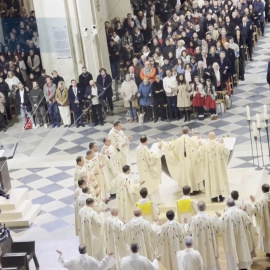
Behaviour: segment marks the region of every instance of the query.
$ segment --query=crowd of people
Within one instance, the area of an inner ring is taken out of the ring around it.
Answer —
[[[62,265],[72,270],[81,265],[86,256],[90,263],[101,261],[104,265],[104,269],[127,270],[125,269],[146,270],[159,269],[159,262],[168,270],[201,270],[220,269],[218,237],[222,235],[228,270],[251,269],[253,259],[256,255],[256,244],[255,233],[257,228],[259,236],[259,249],[266,252],[266,257],[270,256],[270,242],[268,224],[270,213],[269,202],[270,196],[268,183],[262,186],[263,198],[256,202],[255,197],[251,196],[251,203],[244,202],[239,200],[239,193],[235,191],[229,192],[228,179],[226,169],[229,151],[224,144],[223,140],[217,140],[213,132],[209,132],[209,139],[205,141],[189,136],[187,127],[183,127],[183,134],[175,140],[170,142],[159,140],[156,149],[149,150],[147,136],[141,136],[139,145],[136,150],[136,158],[139,181],[131,175],[128,144],[134,138],[124,135],[121,122],[117,120],[105,139],[100,153],[95,142],[90,143],[85,157],[81,156],[77,157],[74,176],[75,194],[75,223],[76,233],[79,237],[80,249],[84,249],[84,255],[70,261],[65,260],[61,251],[59,260]],[[167,210],[166,215],[167,221],[161,226],[158,194],[161,181],[161,157],[164,153],[166,158],[169,171],[173,180],[177,182],[182,189],[183,196],[177,200],[175,210]],[[192,196],[198,193],[199,189],[204,192],[208,201],[212,199],[212,203],[223,202],[227,196],[227,206],[223,214],[217,212],[215,216],[206,213],[206,202],[193,200]],[[109,200],[116,200],[116,206],[108,205]],[[105,214],[105,210],[109,206],[111,215]],[[253,214],[256,219],[256,229],[253,224]],[[69,268],[71,261],[74,267]]]
[[[138,122],[137,106],[145,121],[152,120],[156,122],[160,117],[163,122],[168,116],[169,120],[178,120],[183,116],[185,121],[189,121],[192,112],[202,121],[206,113],[211,115],[212,120],[217,119],[217,110],[216,99],[222,99],[225,107],[230,107],[231,101],[232,87],[239,79],[244,80],[246,60],[252,61],[252,53],[254,44],[256,40],[258,29],[263,37],[265,19],[268,20],[269,3],[260,0],[250,1],[243,0],[239,1],[225,0],[186,1],[166,0],[162,1],[156,0],[141,1],[132,1],[134,15],[129,13],[123,21],[118,17],[113,20],[111,25],[108,21],[104,24],[108,41],[108,48],[113,79],[118,79],[121,73],[123,80],[121,92],[125,102],[125,107],[129,108],[128,117],[131,122]],[[221,112],[224,108],[219,108]]]

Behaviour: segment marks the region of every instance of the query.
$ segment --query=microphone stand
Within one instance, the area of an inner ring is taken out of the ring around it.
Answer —
[[[251,120],[246,120],[248,121],[249,129],[250,136],[251,148],[252,153],[253,165],[255,168],[254,155],[253,150],[253,146],[251,132]]]

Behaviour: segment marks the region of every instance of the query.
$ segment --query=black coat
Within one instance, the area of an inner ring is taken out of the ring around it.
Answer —
[[[223,62],[222,64],[220,58],[218,63],[220,67],[220,73],[222,73],[222,78],[225,82],[231,75],[231,73],[230,66],[231,66],[229,61],[226,57],[223,61]]]
[[[20,112],[21,105],[23,105],[23,107],[26,107],[27,112],[31,112],[32,111],[32,107],[29,99],[29,91],[24,88],[24,101],[22,104],[21,101],[20,90],[17,90],[15,96],[16,107],[18,112]]]
[[[268,63],[267,77],[266,79],[267,79],[268,84],[270,84],[270,60]]]
[[[101,74],[100,73],[97,77],[96,82],[96,84],[101,86],[102,88],[106,88],[105,92],[104,93],[103,97],[111,97],[113,96],[112,83],[112,77],[108,74],[107,73],[104,81],[103,83],[103,79]]]
[[[77,104],[75,103],[76,97],[74,93],[73,88],[74,87],[70,86],[68,92],[68,96],[70,104],[71,110],[74,112],[78,113],[82,111],[83,107],[82,98],[83,100],[83,92],[81,88],[77,86],[77,100],[80,102]]]
[[[5,97],[6,102],[5,105],[8,106],[10,105],[10,100],[8,94],[10,91],[8,84],[4,81],[1,83],[0,84],[0,91]]]
[[[243,26],[243,23],[242,23],[239,25],[240,31],[245,41],[252,41],[253,37],[253,27],[251,22],[247,20],[246,27]]]
[[[61,76],[57,75],[57,77],[53,78],[52,83],[56,85],[56,89],[58,87],[58,83],[61,81],[65,81],[64,80]]]
[[[87,72],[86,74],[81,73],[83,74],[79,75],[79,86],[82,90],[84,95],[87,86],[89,85],[90,80],[93,80],[93,77],[91,73]]]

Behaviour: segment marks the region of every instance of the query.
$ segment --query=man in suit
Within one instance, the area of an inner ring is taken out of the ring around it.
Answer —
[[[228,42],[227,41],[224,45],[224,50],[226,54],[226,59],[229,60],[230,64],[230,67],[231,75],[235,74],[235,58],[236,60],[235,52],[234,50],[230,48],[230,43]]]
[[[252,22],[248,20],[247,16],[243,16],[242,21],[242,23],[240,25],[240,31],[244,39],[246,44],[248,45],[249,54],[250,58],[250,61],[253,61],[252,56],[252,52],[253,40],[252,42],[253,35],[253,31]]]
[[[193,71],[191,75],[192,81],[193,81],[196,76],[198,76],[201,83],[205,82],[203,80],[205,74],[204,74],[205,72],[203,67],[203,63],[204,62],[200,61],[198,63],[198,68]]]
[[[36,54],[35,54],[34,50],[30,50],[29,55],[27,59],[27,64],[31,72],[32,72],[37,76],[41,75],[40,74],[40,57]]]
[[[82,68],[82,72],[79,76],[79,86],[83,92],[83,96],[84,96],[86,88],[89,84],[90,80],[92,80],[93,79],[92,74],[88,72],[86,67],[84,65]]]
[[[83,93],[81,89],[77,85],[77,83],[75,79],[71,80],[71,86],[69,87],[68,96],[71,108],[71,109],[74,113],[75,119],[73,120],[77,123],[76,124],[77,129],[81,124],[82,127],[86,127],[85,126],[83,122],[83,114],[82,109],[83,111],[83,105],[82,101],[83,97]]]
[[[92,79],[89,83],[89,84],[86,89],[85,96],[85,98],[91,102],[92,115],[93,125],[96,126],[97,126],[99,122],[102,127],[104,125],[104,121],[102,113],[102,104],[104,91],[102,87],[94,82]]]
[[[226,58],[226,53],[225,51],[221,51],[220,56],[220,61],[219,59],[218,63],[220,67],[220,73],[222,74],[221,76],[223,81],[227,84],[228,84],[229,79],[231,75],[230,65],[230,61]]]
[[[99,71],[100,74],[97,76],[96,83],[101,86],[103,87],[104,93],[103,97],[108,103],[110,108],[111,114],[112,115],[114,115],[113,108],[114,110],[112,98],[113,96],[112,83],[112,79],[110,75],[106,73],[106,69],[105,68],[101,68]]]

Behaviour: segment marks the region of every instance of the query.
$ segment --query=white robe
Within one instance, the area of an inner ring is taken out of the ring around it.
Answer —
[[[196,159],[196,155],[199,145],[196,139],[189,136],[190,135],[183,134],[179,139],[173,140],[169,142],[162,142],[162,149],[164,152],[169,172],[172,178],[182,187],[186,185],[190,186],[192,191],[199,190],[198,185],[202,180],[199,176],[200,174],[198,173],[199,167],[195,163]]]
[[[80,210],[86,205],[86,199],[91,198],[93,198],[91,194],[85,193],[81,193],[77,198],[75,202],[74,201],[75,215],[75,223],[76,235],[80,236],[79,237],[79,241],[81,245],[83,243],[81,223],[80,213],[84,210]]]
[[[112,269],[120,270],[121,268],[120,269],[121,258],[127,256],[129,253],[129,248],[124,235],[125,223],[119,219],[120,218],[113,216],[111,216],[106,219],[105,226],[106,243],[107,247],[107,251],[108,253],[113,252],[116,260],[116,266]]]
[[[138,172],[139,173],[140,181],[145,181],[145,182],[142,187],[146,187],[148,191],[149,196],[150,195],[155,192],[158,188],[161,181],[161,175],[162,171],[161,166],[161,158],[162,154],[161,151],[156,152],[158,153],[154,153],[145,145],[142,144],[137,147],[136,152],[136,156]]]
[[[159,208],[156,203],[152,202],[151,203],[151,209],[152,211],[151,215],[144,215],[143,213],[143,218],[150,222],[151,223],[157,220],[158,217],[160,213]],[[136,203],[136,207],[140,207],[138,205],[138,203],[144,205],[149,202],[150,202],[149,198],[142,198]]]
[[[129,221],[133,216],[133,211],[135,207],[136,201],[138,200],[139,194],[139,190],[140,186],[139,184],[135,184],[133,180],[129,177],[131,176],[122,172],[117,178],[113,180],[115,186],[117,206],[119,210],[119,216],[120,218],[126,220],[124,221]]]
[[[153,224],[153,228],[150,223],[141,216],[142,217],[133,217],[126,225],[125,232],[125,236],[128,244],[136,242],[139,246],[140,253],[141,255],[146,257],[150,260],[153,261],[155,257],[154,255],[155,251],[156,241],[156,231]]]
[[[83,213],[81,216],[81,220],[83,228],[83,242],[86,246],[88,255],[100,260],[105,256],[105,246],[104,223],[104,215],[102,214],[98,214],[93,208],[89,207],[87,207],[87,208]]]
[[[179,212],[178,205],[178,200],[176,203],[176,207],[177,211],[178,221],[183,224],[184,223],[184,219],[187,219],[188,223],[191,219],[193,215],[194,216],[198,211],[197,208],[197,203],[198,203],[197,201],[190,198],[190,196],[188,196],[184,195],[179,201],[189,199],[191,199],[192,203],[192,208],[191,212],[181,213]]]
[[[203,263],[202,258],[200,254],[197,250],[195,250],[192,248],[186,248],[185,250],[179,251],[178,251],[176,255],[178,264],[178,268],[174,268],[176,269],[181,270],[203,270]]]
[[[188,233],[192,234],[193,240],[193,245],[194,249],[198,250],[202,257],[204,266],[204,270],[220,270],[219,260],[218,262],[219,255],[218,248],[218,236],[220,232],[220,226],[218,218],[210,215],[205,212],[199,211],[197,215],[193,216],[190,222],[186,227],[188,231]]]
[[[159,269],[159,265],[157,260],[156,259],[152,262],[150,261],[145,257],[141,256],[138,254],[131,254],[130,256],[122,258],[121,263],[121,270],[157,270]]]
[[[126,165],[130,165],[129,160],[129,142],[128,137],[124,134],[123,130],[118,131],[113,127],[110,131],[108,135],[108,137],[111,141],[111,142],[115,149],[116,154],[119,160],[120,160],[121,166],[122,167]]]
[[[108,170],[110,182],[110,192],[111,194],[115,194],[115,190],[113,184],[112,185],[112,180],[116,178],[122,171],[122,169],[120,161],[118,158],[114,148],[111,144],[110,146],[103,145],[101,152],[104,155],[106,162]]]
[[[62,254],[59,258],[59,262],[61,265],[69,270],[107,270],[111,268],[115,263],[115,262],[114,258],[108,255],[107,255],[100,261],[96,260],[95,258],[91,257],[86,254],[81,254],[77,257],[73,258],[70,260],[66,260]]]
[[[74,184],[76,189],[78,186],[78,180],[83,178],[84,179],[87,181],[87,171],[85,167],[86,166],[82,166],[76,165],[76,167],[74,173]]]
[[[158,256],[161,256],[161,262],[163,266],[167,269],[177,269],[177,262],[176,255],[177,251],[182,250],[185,248],[184,239],[186,235],[186,233],[184,227],[179,223],[174,220],[170,221],[168,221],[163,225],[161,226],[160,231],[157,237],[158,241],[157,246],[157,250]]]
[[[252,222],[248,215],[243,211],[235,206],[229,208],[223,215],[220,219],[221,233],[222,231],[224,249],[227,257],[227,269],[230,270],[246,269],[249,270],[251,269],[252,259],[251,255],[254,251],[255,247],[254,242],[251,231]]]
[[[269,227],[270,221],[270,193],[264,193],[263,199],[260,201],[254,204],[254,212],[256,219],[258,235],[259,235],[259,249],[267,253],[270,253],[270,231]]]
[[[201,164],[203,169],[203,177],[205,181],[205,189],[208,200],[212,198],[218,197],[219,195],[226,196],[229,194],[229,190],[227,168],[227,164],[229,156],[229,149],[226,148],[224,144],[217,142],[211,139],[198,149],[198,160]]]

